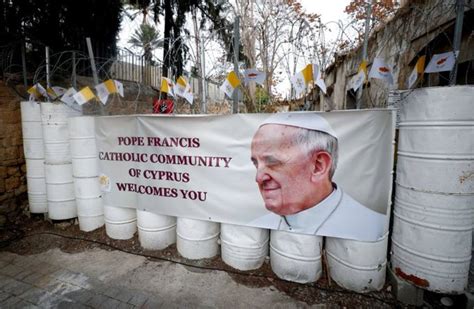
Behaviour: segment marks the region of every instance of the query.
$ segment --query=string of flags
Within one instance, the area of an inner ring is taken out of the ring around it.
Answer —
[[[160,91],[166,93],[170,96],[175,97],[182,97],[192,105],[193,103],[194,97],[191,86],[188,83],[185,77],[181,76],[177,79],[176,84],[170,79],[162,76]]]
[[[425,73],[431,73],[451,71],[455,64],[459,52],[452,51],[439,54],[434,54],[425,69],[426,56],[424,55],[419,57],[412,71],[407,80],[406,86],[410,89],[415,85],[417,80]],[[367,74],[367,62],[363,60],[359,67],[357,74],[353,76],[349,83],[349,88],[355,91],[362,87],[365,82],[370,78],[380,79],[386,81],[389,85],[393,85],[394,81],[393,74],[393,67],[387,64],[383,58],[374,58],[369,74]]]
[[[122,97],[124,97],[124,91],[123,84],[116,80],[110,79],[94,87],[95,88],[97,95],[93,92],[91,88],[87,86],[78,91],[74,87],[66,88],[55,86],[46,89],[39,83],[34,84],[27,92],[30,94],[29,101],[38,100],[42,97],[52,100],[58,99],[63,102],[70,105],[76,103],[82,105],[97,97],[102,104],[106,105],[110,94],[118,93]]]
[[[315,64],[307,64],[304,69],[293,76],[290,79],[291,82],[295,91],[296,96],[299,96],[305,93],[309,84],[312,80],[325,94],[326,92],[326,86],[323,79],[319,69],[319,66]]]
[[[109,79],[95,86],[96,94],[87,86],[78,91],[72,87],[68,89],[56,86],[45,88],[38,82],[26,91],[30,94],[29,101],[38,100],[43,97],[52,100],[59,100],[67,104],[77,104],[82,105],[94,99],[98,99],[102,104],[106,105],[110,95],[117,94],[124,98],[124,91],[123,84],[116,80]],[[430,73],[452,71],[460,51],[451,51],[433,55],[425,68],[426,55],[420,56],[407,80],[407,88],[411,89],[423,73]],[[368,64],[365,60],[360,63],[357,74],[353,76],[349,82],[349,88],[357,91],[371,78],[384,80],[390,85],[394,85],[393,67],[382,58],[375,57],[369,72],[367,68]],[[290,78],[296,97],[306,93],[309,83],[314,82],[325,95],[327,90],[318,65],[314,64],[308,64],[300,71]],[[185,77],[181,76],[174,83],[170,78],[162,77],[160,91],[166,93],[173,98],[182,97],[192,105],[194,98],[192,89]],[[236,72],[230,71],[219,89],[232,99],[233,93],[242,83]],[[251,81],[264,86],[266,73],[253,68],[243,70],[243,84],[248,85]],[[165,108],[166,112],[173,109],[169,102],[161,102],[154,104],[156,110]]]

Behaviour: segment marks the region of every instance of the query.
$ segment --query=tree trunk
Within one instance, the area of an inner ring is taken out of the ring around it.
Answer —
[[[165,0],[164,3],[165,8],[164,13],[164,18],[165,22],[164,29],[164,36],[163,53],[163,57],[162,76],[168,77],[168,70],[170,66],[170,60],[171,58],[169,54],[170,48],[170,40],[173,21],[173,17],[171,5],[171,0]]]

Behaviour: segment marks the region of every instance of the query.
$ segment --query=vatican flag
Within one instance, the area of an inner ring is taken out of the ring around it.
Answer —
[[[161,86],[160,91],[166,93],[171,96],[174,97],[174,95],[173,90],[174,86],[173,82],[169,79],[165,77],[162,77],[161,82]]]
[[[303,70],[299,72],[295,75],[290,78],[290,80],[292,84],[295,91],[295,94],[297,97],[305,93],[307,88],[306,88],[309,82],[314,79],[313,74],[313,66],[309,63]]]
[[[92,99],[96,97],[90,88],[86,86],[87,87],[82,88],[80,91],[73,95],[73,97],[78,104],[81,105],[85,104],[86,103]]]
[[[74,95],[78,92],[72,87],[71,87],[63,94],[60,100],[65,103],[69,105],[71,105],[75,103]]]
[[[97,92],[97,96],[101,102],[105,105],[110,94],[117,93],[118,93],[118,90],[114,81],[115,80],[110,79],[96,86],[95,87],[95,88]]]
[[[351,88],[355,91],[356,91],[361,87],[362,87],[367,78],[367,62],[364,60],[359,66],[358,73],[350,80]]]
[[[220,87],[220,90],[224,92],[229,98],[231,98],[234,91],[241,83],[237,75],[234,71],[231,71],[227,76],[224,82]]]
[[[314,83],[319,87],[324,94],[326,94],[326,86],[324,81],[322,78],[321,72],[318,65],[317,64],[313,64],[312,66],[313,78]]]
[[[189,87],[184,94],[184,99],[187,100],[192,106],[194,97],[193,94],[192,89]]]
[[[40,83],[36,83],[36,84],[27,90],[27,91],[30,95],[29,101],[33,101],[38,99],[42,96],[44,97],[48,97],[48,95],[47,91]]]
[[[424,73],[425,56],[421,56],[417,61],[417,62],[412,72],[409,77],[407,82],[408,84],[408,88],[411,89],[417,80],[419,75]]]
[[[177,80],[175,86],[174,84],[173,91],[174,95],[176,95],[184,98],[185,96],[186,91],[190,88],[186,80],[183,76],[180,76]]]

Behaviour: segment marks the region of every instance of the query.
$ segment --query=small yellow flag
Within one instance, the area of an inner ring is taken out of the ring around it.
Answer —
[[[308,64],[301,72],[302,72],[305,82],[305,84],[308,84],[312,79],[313,81],[313,68],[312,64]]]
[[[104,84],[106,88],[109,93],[110,94],[117,93],[118,91],[116,86],[114,80],[110,79],[106,81],[105,80]]]
[[[177,81],[177,84],[182,85],[180,86],[186,87],[187,85],[187,83],[184,77],[182,76],[180,76]]]
[[[365,72],[366,76],[367,74],[367,63],[364,59],[361,64],[359,66],[358,72],[362,71]]]
[[[232,71],[228,74],[227,79],[232,87],[235,89],[237,87],[241,84],[241,82],[238,77],[236,73],[233,71]]]
[[[85,87],[82,89],[73,96],[76,101],[79,105],[81,105],[89,101],[94,98],[95,98],[95,96],[91,89],[89,87]]]
[[[417,73],[422,74],[424,71],[426,56],[424,55],[417,60],[416,67]]]

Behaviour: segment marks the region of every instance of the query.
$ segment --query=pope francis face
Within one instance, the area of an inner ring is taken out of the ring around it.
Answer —
[[[257,170],[256,175],[256,181],[267,209],[279,215],[287,215],[296,213],[304,209],[314,206],[316,202],[314,199],[314,166],[311,156],[303,151],[302,147],[293,142],[298,129],[294,127],[275,124],[268,124],[260,127],[253,138],[251,146],[251,159]]]

